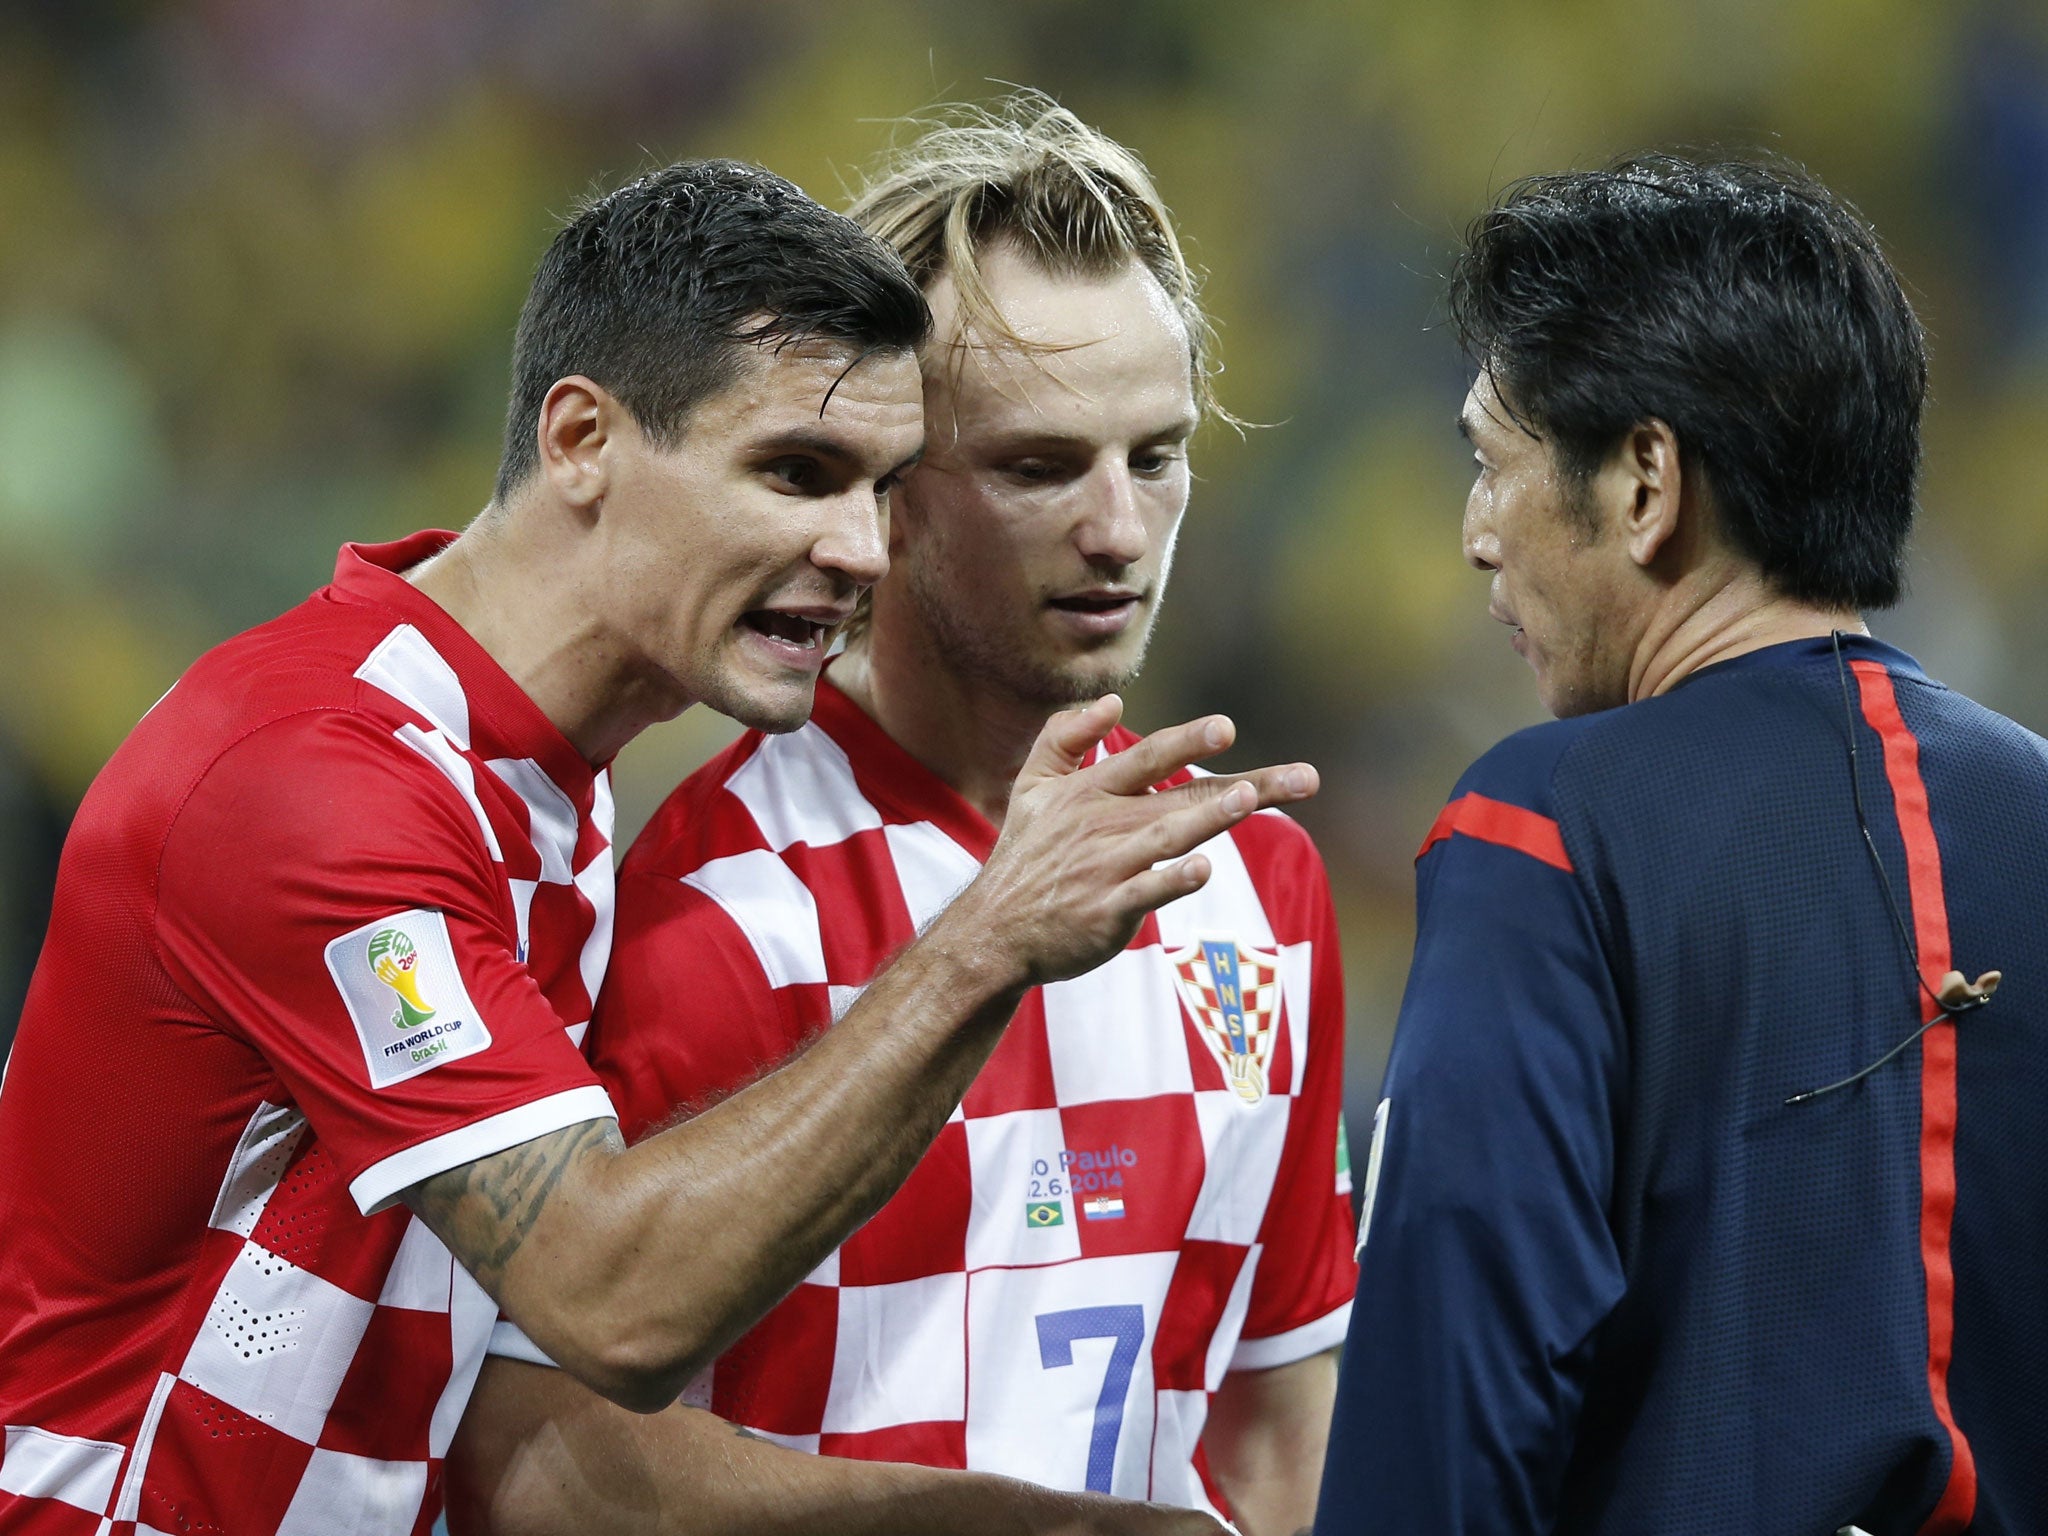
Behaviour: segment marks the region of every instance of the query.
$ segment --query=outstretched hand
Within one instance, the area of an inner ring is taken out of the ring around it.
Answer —
[[[1145,914],[1200,887],[1211,875],[1209,859],[1194,850],[1258,809],[1305,800],[1317,792],[1318,774],[1305,763],[1279,765],[1231,775],[1205,775],[1163,791],[1152,787],[1186,767],[1224,751],[1235,739],[1235,726],[1224,716],[1210,716],[1155,732],[1126,750],[1082,766],[1122,716],[1122,701],[1113,694],[1049,719],[1014,783],[1003,832],[980,877],[957,899],[949,917],[983,924],[987,940],[1013,964],[1020,984],[1037,985],[1081,974],[1103,963],[1128,944]]]

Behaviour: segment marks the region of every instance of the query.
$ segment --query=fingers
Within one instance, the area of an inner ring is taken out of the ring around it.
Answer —
[[[1241,783],[1228,785],[1219,792],[1188,798],[1161,799],[1134,847],[1149,867],[1184,856],[1227,830],[1257,809],[1256,791]],[[1155,809],[1149,802],[1147,811]]]
[[[1223,794],[1228,788],[1241,784],[1251,786],[1256,798],[1247,811],[1291,804],[1313,797],[1319,790],[1319,772],[1309,763],[1293,763],[1271,766],[1230,775],[1205,776],[1163,792],[1166,796],[1194,799]]]
[[[1204,885],[1213,870],[1206,856],[1196,854],[1165,867],[1143,871],[1126,882],[1121,891],[1130,904],[1130,915],[1136,918],[1189,894]]]
[[[1063,775],[1074,772],[1114,728],[1122,716],[1122,700],[1117,694],[1110,694],[1081,706],[1054,714],[1042,728],[1019,774],[1019,782],[1038,777]]]
[[[1150,910],[1202,886],[1211,871],[1207,857],[1190,852],[1263,807],[1306,799],[1317,791],[1317,775],[1311,766],[1295,763],[1228,778],[1205,778],[1157,796],[1159,813],[1147,830],[1152,866],[1132,877],[1123,888],[1141,910]]]
[[[1214,715],[1159,730],[1096,766],[1101,784],[1117,793],[1139,794],[1184,768],[1227,749],[1235,739],[1235,724],[1226,716]]]

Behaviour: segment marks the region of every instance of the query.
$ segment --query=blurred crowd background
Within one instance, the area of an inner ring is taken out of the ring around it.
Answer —
[[[285,608],[327,579],[338,544],[463,523],[488,499],[498,448],[511,329],[534,261],[578,195],[670,158],[721,153],[764,162],[830,203],[921,108],[1032,84],[1144,154],[1180,217],[1221,327],[1225,402],[1257,430],[1206,429],[1171,595],[1133,711],[1141,726],[1224,708],[1241,721],[1240,763],[1299,756],[1319,762],[1326,789],[1302,814],[1325,850],[1346,930],[1353,1120],[1372,1103],[1408,958],[1413,851],[1464,763],[1536,713],[1529,682],[1457,547],[1469,461],[1451,425],[1468,373],[1441,323],[1440,281],[1462,225],[1511,179],[1652,146],[1766,148],[1806,163],[1864,209],[1884,236],[1933,336],[1933,397],[1911,599],[1875,626],[1946,678],[2038,730],[2048,726],[2048,505],[2038,456],[2048,440],[2048,7],[2035,0],[1275,0],[581,0],[9,0],[0,7],[0,1045],[9,1037],[43,928],[56,854],[70,809],[134,721],[205,647]],[[623,844],[671,784],[730,737],[730,724],[698,711],[629,748],[617,765]]]

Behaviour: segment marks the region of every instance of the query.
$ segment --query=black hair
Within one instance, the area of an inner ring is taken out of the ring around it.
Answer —
[[[1652,418],[1666,422],[1706,481],[1726,537],[1786,596],[1840,610],[1888,607],[1900,597],[1905,542],[1912,522],[1927,369],[1924,333],[1870,226],[1803,169],[1776,161],[1700,161],[1646,154],[1598,171],[1533,177],[1513,184],[1471,226],[1450,280],[1449,309],[1456,336],[1529,431],[1551,441],[1560,469],[1581,487],[1634,427]]]
[[[925,339],[931,319],[924,298],[894,251],[849,219],[817,204],[791,183],[760,168],[725,159],[674,164],[584,204],[559,231],[539,265],[517,327],[505,443],[495,493],[501,501],[537,467],[536,433],[541,404],[557,379],[580,373],[612,392],[651,439],[672,444],[692,407],[731,383],[741,367],[743,345],[819,340],[849,344],[861,353],[915,349]]]

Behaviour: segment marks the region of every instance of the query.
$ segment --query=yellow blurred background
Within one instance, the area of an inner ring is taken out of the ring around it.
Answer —
[[[1934,338],[1934,395],[1912,597],[1876,626],[1942,676],[2037,729],[2048,723],[2048,513],[2034,456],[2048,440],[2048,6],[1915,0],[1183,0],[876,0],[189,0],[13,0],[0,17],[0,1042],[9,1034],[44,922],[55,852],[69,808],[138,716],[205,647],[290,605],[327,578],[338,543],[464,523],[489,497],[517,305],[555,220],[582,192],[668,158],[721,153],[761,161],[831,203],[909,113],[1018,82],[1046,89],[1147,157],[1179,215],[1221,326],[1225,401],[1259,431],[1206,430],[1172,595],[1133,711],[1141,725],[1218,707],[1239,717],[1244,762],[1305,755],[1324,768],[1326,791],[1303,815],[1325,849],[1346,929],[1354,1115],[1373,1098],[1408,955],[1412,852],[1463,763],[1537,713],[1529,683],[1457,548],[1468,461],[1450,426],[1467,374],[1441,324],[1440,282],[1462,225],[1509,179],[1653,146],[1764,147],[1804,162],[1864,208],[1887,240]],[[674,782],[733,730],[699,711],[633,745],[617,765],[623,842]]]

